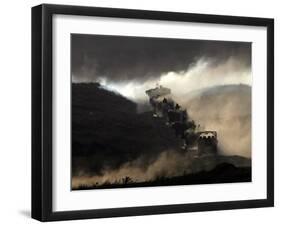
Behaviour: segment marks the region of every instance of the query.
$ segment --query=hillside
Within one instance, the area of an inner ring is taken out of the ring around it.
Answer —
[[[144,187],[156,186],[179,185],[183,185],[206,184],[222,183],[241,182],[251,182],[251,167],[235,167],[234,165],[227,163],[221,163],[213,169],[209,171],[201,171],[197,173],[178,176],[170,178],[163,177],[159,177],[152,181],[140,182],[135,182],[130,179],[132,178],[126,177],[122,178],[121,182],[115,183],[110,183],[106,182],[102,184],[82,184],[78,187],[75,187],[74,190],[78,190],[99,189],[117,188]]]
[[[251,175],[251,160],[240,156],[210,156],[202,158],[193,159],[190,154],[183,152],[180,148],[181,144],[181,140],[177,139],[173,131],[165,125],[165,121],[160,118],[153,118],[151,111],[138,113],[137,108],[137,104],[115,92],[108,90],[96,83],[91,83],[87,84],[72,84],[72,186],[76,189],[82,186],[88,189],[94,187],[92,181],[97,179],[103,182],[96,188],[110,187],[122,186],[113,182],[128,177],[135,182],[125,186],[158,186],[160,182],[163,185],[205,183],[216,183],[244,181],[250,181]],[[227,162],[229,167],[223,168],[218,166]]]
[[[164,150],[177,148],[179,142],[172,131],[166,127],[164,122],[160,119],[155,120],[152,116],[151,112],[137,114],[136,108],[136,104],[122,96],[104,89],[96,83],[90,84],[72,84],[72,138],[73,174],[76,175],[80,170],[88,172],[93,172],[98,173],[103,168],[116,168],[124,163],[135,159],[142,155],[150,161],[156,158],[158,154]],[[94,159],[94,165],[91,160]]]

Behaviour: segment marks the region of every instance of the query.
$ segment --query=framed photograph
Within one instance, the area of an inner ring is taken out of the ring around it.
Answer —
[[[274,206],[274,19],[183,13],[43,4],[32,8],[32,217],[41,221],[47,221],[172,213],[264,207]]]

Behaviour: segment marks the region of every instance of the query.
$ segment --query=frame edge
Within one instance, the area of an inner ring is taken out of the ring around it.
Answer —
[[[274,207],[274,19],[268,19],[267,24],[267,81],[267,199],[269,206]]]
[[[41,77],[42,67],[42,6],[41,5],[32,7],[31,12],[32,12],[31,21],[32,28],[31,41],[31,50],[32,54],[31,58],[32,66],[31,64],[32,90],[32,134],[32,161],[31,200],[31,217],[38,220],[42,220],[42,211],[43,207],[42,196],[42,170],[42,145],[41,132],[42,128],[41,121],[42,120],[41,113],[41,107],[42,103],[41,96],[42,92],[41,85],[42,81]]]

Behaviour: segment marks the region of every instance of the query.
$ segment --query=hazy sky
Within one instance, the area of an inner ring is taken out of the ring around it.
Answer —
[[[250,70],[251,62],[251,43],[243,42],[210,41],[202,40],[196,40],[157,38],[130,37],[120,36],[88,35],[82,34],[72,34],[71,43],[72,76],[73,82],[90,82],[103,80],[108,83],[121,84],[129,82],[142,83],[149,80],[158,80],[169,73],[179,74],[182,78],[190,69],[194,69],[194,66],[217,68],[225,64],[231,68],[218,68],[227,74],[231,70],[246,71]],[[238,73],[242,76],[244,74]]]

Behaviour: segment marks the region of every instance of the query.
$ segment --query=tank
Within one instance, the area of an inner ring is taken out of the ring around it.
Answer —
[[[146,94],[150,97],[148,98],[157,98],[162,96],[169,95],[171,92],[172,91],[168,88],[166,88],[160,85],[161,86],[157,86],[157,87],[152,89],[146,90]]]
[[[212,154],[217,154],[217,142],[218,144],[217,136],[217,132],[215,131],[203,131],[197,133],[198,137],[197,143],[198,147],[198,153],[199,155]]]
[[[145,92],[148,96],[149,97],[149,101],[152,107],[154,112],[153,117],[161,117],[166,116],[166,114],[168,110],[168,108],[166,109],[167,111],[164,110],[165,106],[167,106],[168,103],[163,102],[165,96],[169,95],[171,92],[171,90],[162,86],[156,86],[156,88],[150,89]]]

